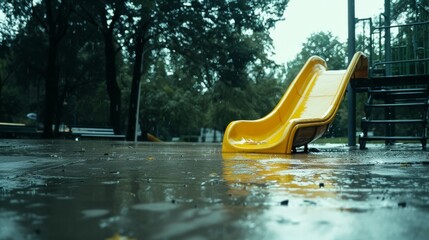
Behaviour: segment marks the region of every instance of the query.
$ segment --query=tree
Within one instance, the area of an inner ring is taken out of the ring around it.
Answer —
[[[27,90],[38,97],[29,105],[36,105],[43,101],[46,110],[41,115],[45,120],[45,138],[52,134],[52,122],[57,133],[60,122],[94,124],[102,124],[99,118],[88,114],[88,109],[104,113],[105,99],[100,90],[100,76],[104,75],[109,99],[108,103],[110,110],[109,121],[116,133],[121,132],[122,98],[130,92],[128,133],[134,133],[135,119],[140,78],[144,76],[142,104],[149,98],[160,100],[151,106],[143,104],[142,114],[158,113],[156,124],[172,134],[183,134],[204,124],[221,129],[233,115],[220,119],[217,123],[203,119],[217,118],[210,114],[229,112],[227,103],[238,100],[233,92],[241,92],[244,97],[240,99],[250,110],[244,111],[237,103],[235,110],[241,110],[244,116],[255,116],[267,105],[256,103],[261,99],[256,96],[273,82],[258,80],[263,76],[269,76],[273,64],[267,60],[267,52],[272,43],[267,31],[282,17],[287,0],[238,0],[230,1],[162,0],[152,1],[130,0],[89,1],[71,0],[62,1],[54,0],[29,1],[7,0],[0,3],[1,9],[13,23],[6,35],[13,58],[10,62],[16,67],[11,85],[32,86]],[[147,116],[143,116],[143,122],[153,123]],[[187,108],[186,112],[180,111],[180,107]],[[198,109],[208,110],[199,114]],[[87,113],[83,116],[76,116],[82,112]],[[130,91],[123,86],[130,86]],[[39,101],[39,96],[46,98]]]
[[[44,0],[43,3],[46,15],[46,19],[39,15],[34,10],[35,18],[39,20],[45,31],[48,36],[48,53],[47,66],[45,80],[45,105],[44,128],[43,134],[45,138],[50,138],[53,136],[52,127],[56,113],[58,101],[58,89],[59,85],[57,61],[59,52],[59,43],[64,37],[66,33],[68,25],[68,19],[72,10],[72,6],[70,1],[65,1],[57,2],[53,0]]]
[[[329,68],[333,70],[340,69],[345,69],[346,65],[346,51],[345,44],[340,42],[337,37],[334,37],[331,32],[326,33],[322,32],[314,33],[307,38],[306,42],[302,44],[302,49],[300,53],[295,57],[295,59],[287,63],[287,73],[286,78],[288,82],[292,81],[298,73],[307,60],[312,56],[316,55],[320,57],[326,61]]]
[[[128,122],[126,139],[130,141],[135,139],[137,121],[138,105],[141,87],[141,77],[143,73],[143,66],[148,66],[148,62],[144,61],[144,57],[150,55],[145,53],[150,50],[148,49],[155,47],[150,45],[150,41],[157,33],[150,29],[152,24],[154,23],[154,18],[156,6],[156,1],[145,1],[140,5],[129,7],[128,28],[131,30],[132,36],[131,35],[132,43],[129,47],[131,54],[134,58],[133,70],[129,103]]]
[[[1,49],[2,68],[1,93],[1,105],[2,113],[0,117],[3,121],[22,122],[26,121],[25,115],[30,112],[35,112],[39,113],[43,111],[43,108],[35,110],[36,105],[35,102],[39,100],[38,90],[43,90],[43,83],[45,78],[47,54],[44,54],[47,48],[45,35],[34,21],[27,21],[26,24],[21,24],[27,16],[17,17],[13,14],[15,10],[20,14],[19,8],[6,9],[8,17],[2,26],[1,30],[1,34],[3,38]],[[17,31],[18,27],[22,27],[22,31]],[[37,93],[33,90],[37,89]]]
[[[82,124],[77,120],[94,119],[93,115],[98,112],[94,109],[108,109],[108,97],[105,93],[106,91],[105,83],[104,72],[104,62],[99,60],[104,58],[103,40],[99,33],[93,30],[92,25],[86,25],[78,15],[74,14],[70,18],[67,37],[61,44],[62,53],[58,59],[61,66],[59,73],[59,90],[57,114],[56,122],[55,126],[58,127],[62,122],[70,126]],[[86,123],[89,125],[110,126],[108,122],[109,111],[97,113],[103,117],[97,117],[97,121]],[[79,118],[76,114],[82,111],[87,111],[81,108],[88,108],[88,113]],[[83,99],[85,99],[84,104],[80,104]]]
[[[429,6],[429,0],[394,0],[391,5],[392,6],[391,17],[392,20],[398,23],[425,21],[427,21],[429,10],[426,6]]]
[[[58,99],[58,88],[59,84],[58,71],[58,65],[59,45],[65,36],[67,31],[68,23],[68,19],[72,11],[72,5],[71,1],[42,0],[39,4],[32,1],[26,1],[8,0],[3,2],[2,8],[6,10],[5,13],[9,18],[17,21],[16,25],[25,26],[31,20],[38,27],[38,31],[44,35],[47,45],[46,63],[45,68],[41,72],[45,81],[44,87],[45,91],[44,120],[44,126],[43,137],[50,138],[54,136],[52,128],[56,114]]]
[[[162,56],[157,55],[153,61],[155,63],[144,76],[144,81],[142,81],[142,87],[143,93],[141,99],[142,105],[146,106],[142,109],[141,114],[146,117],[141,119],[143,133],[150,132],[163,139],[170,139],[177,136],[197,134],[203,123],[205,112],[201,105],[204,101],[203,97],[198,92],[198,90],[188,85],[189,82],[188,73],[185,69],[173,72],[169,72],[166,64]],[[173,64],[180,64],[180,60],[176,59],[169,67]]]
[[[14,76],[16,68],[12,67],[13,55],[12,50],[7,46],[6,39],[0,45],[0,121],[11,121],[9,122],[17,121],[16,116],[20,116],[23,104],[17,96],[21,95],[20,93],[21,88],[16,84],[14,84]]]
[[[121,90],[117,80],[117,66],[116,61],[117,55],[120,51],[122,46],[118,41],[118,38],[121,21],[121,17],[125,14],[125,9],[126,1],[120,0],[111,0],[107,1],[81,1],[79,5],[79,9],[82,13],[82,16],[98,30],[102,35],[104,43],[105,78],[107,91],[110,101],[110,108],[109,121],[116,135],[121,133],[121,117],[122,103]]]
[[[419,22],[424,22],[429,20],[429,7],[428,9],[429,1],[427,0],[397,0],[392,6],[391,17],[393,22],[398,25],[403,24],[410,24],[410,25],[396,28],[398,33],[392,39],[392,57],[394,61],[425,59],[429,55],[426,49],[428,48],[428,40],[429,28],[428,24],[420,25],[411,25],[413,24]],[[425,72],[425,68],[429,67],[427,61],[422,60],[418,62],[398,64],[393,65],[393,73],[397,75],[412,74],[420,74]]]
[[[246,1],[242,0],[232,1],[197,1],[193,0],[185,1],[165,1],[152,1],[138,2],[131,9],[135,10],[132,19],[137,19],[131,26],[136,26],[130,32],[134,33],[133,42],[134,69],[130,103],[129,121],[127,138],[130,140],[134,138],[136,109],[137,90],[141,72],[142,53],[148,49],[167,52],[167,57],[173,58],[185,57],[183,62],[193,76],[199,76],[195,79],[207,88],[212,88],[217,81],[221,81],[232,87],[243,86],[247,80],[246,72],[248,64],[256,59],[257,52],[249,43],[256,38],[252,37],[261,34],[268,35],[268,31],[281,17],[288,0],[273,0],[269,1],[257,0]],[[261,44],[270,44],[267,38],[261,38]]]

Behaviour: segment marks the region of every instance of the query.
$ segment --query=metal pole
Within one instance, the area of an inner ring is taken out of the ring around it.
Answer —
[[[350,82],[347,88],[348,110],[348,146],[356,146],[356,90],[352,87],[352,83]],[[348,62],[350,63],[352,59],[355,52],[355,0],[348,0]]]
[[[138,128],[140,120],[139,122],[140,103],[141,93],[141,84],[142,86],[141,79],[141,75],[140,78],[138,89],[138,94],[136,106],[136,118],[135,125],[134,142],[137,143],[138,137],[138,133],[139,129],[142,135],[143,133],[141,130],[141,126]],[[144,60],[147,49],[142,51],[142,59],[140,69],[140,75],[143,71],[144,67]],[[147,136],[142,136],[142,139],[145,139],[146,137]]]
[[[138,92],[137,103],[136,116],[135,127],[134,142],[137,143],[138,137],[138,131],[141,130],[138,126],[139,126],[139,116],[140,104],[141,88],[141,80],[139,83]],[[146,136],[142,136],[143,139]]]
[[[385,65],[386,69],[385,76],[392,76],[392,65],[390,62],[392,61],[391,44],[391,18],[390,1],[392,0],[385,0],[384,5],[384,17],[385,37],[384,41],[385,49],[385,61],[390,63]],[[390,108],[388,108],[385,114],[387,120],[388,119],[394,119],[395,117],[395,110]],[[386,135],[389,136],[394,136],[394,129],[390,124],[386,124]],[[394,141],[390,140],[386,140],[385,143],[387,145],[392,145]],[[390,99],[385,99],[386,104],[387,103],[392,103]]]
[[[384,12],[385,40],[385,61],[388,62],[392,61],[391,48],[391,27],[390,29],[391,21],[391,4],[391,0],[385,0],[384,6],[385,10]],[[392,68],[391,64],[387,64],[386,67],[386,76],[391,76],[392,74]]]

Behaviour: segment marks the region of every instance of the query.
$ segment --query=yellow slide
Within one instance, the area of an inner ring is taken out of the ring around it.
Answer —
[[[229,124],[224,134],[222,148],[222,152],[243,152],[266,153],[291,153],[294,148],[304,146],[320,137],[327,129],[329,125],[333,120],[343,98],[348,84],[351,78],[358,78],[367,77],[368,67],[368,61],[365,55],[361,52],[357,52],[346,70],[328,70],[325,61],[319,57],[314,56],[309,59],[289,87],[275,108],[266,116],[257,120],[246,120],[234,121]]]

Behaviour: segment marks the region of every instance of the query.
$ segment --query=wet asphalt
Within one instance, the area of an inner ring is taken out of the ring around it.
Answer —
[[[0,139],[0,239],[348,239],[429,239],[429,152],[420,150],[421,145],[401,144],[387,147],[382,144],[369,144],[366,151],[337,144],[311,145],[314,151],[307,154],[280,155],[260,154],[221,154],[221,144],[175,143],[133,143],[109,141],[37,140],[16,140]]]

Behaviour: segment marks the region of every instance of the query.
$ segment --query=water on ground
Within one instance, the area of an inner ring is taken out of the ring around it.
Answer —
[[[369,145],[367,150],[360,150],[339,144],[311,145],[314,151],[307,154],[286,155],[221,153],[221,144],[149,143],[133,143],[106,141],[36,140],[4,140],[0,141],[0,239],[390,239],[426,239],[429,234],[429,154],[418,145],[398,144],[392,147],[381,145]]]

